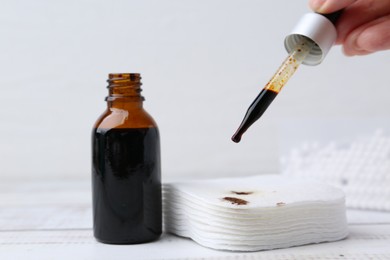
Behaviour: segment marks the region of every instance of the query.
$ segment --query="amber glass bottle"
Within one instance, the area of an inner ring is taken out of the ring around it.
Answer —
[[[158,127],[153,119],[143,108],[143,98],[141,94],[141,79],[140,74],[109,74],[108,84],[109,94],[106,99],[107,103],[107,109],[100,117],[94,125],[92,136],[92,181],[93,203],[93,217],[94,237],[101,242],[115,244],[131,244],[148,242],[155,240],[161,235],[162,228],[160,143]]]

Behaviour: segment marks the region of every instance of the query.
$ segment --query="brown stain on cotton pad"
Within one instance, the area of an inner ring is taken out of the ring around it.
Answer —
[[[249,202],[245,200],[233,197],[224,197],[223,200],[228,201],[232,204],[239,205],[247,205]]]
[[[254,193],[251,191],[247,192],[239,191],[231,191],[231,193],[238,195],[250,195]]]

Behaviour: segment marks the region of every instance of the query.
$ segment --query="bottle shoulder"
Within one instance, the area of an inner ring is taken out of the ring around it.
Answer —
[[[94,128],[103,128],[107,129],[118,128],[153,128],[151,127],[157,128],[157,124],[153,118],[146,110],[142,109],[132,110],[128,110],[113,108],[109,108],[99,117],[94,125]]]

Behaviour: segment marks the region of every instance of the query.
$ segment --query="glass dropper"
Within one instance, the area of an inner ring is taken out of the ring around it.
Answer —
[[[247,111],[242,122],[239,127],[235,133],[232,137],[232,140],[237,143],[240,142],[242,136],[254,122],[258,120],[266,110],[271,103],[295,72],[299,66],[305,59],[312,49],[316,44],[313,41],[306,37],[301,37],[300,40],[291,51],[288,56],[271,79],[262,90],[250,106]]]

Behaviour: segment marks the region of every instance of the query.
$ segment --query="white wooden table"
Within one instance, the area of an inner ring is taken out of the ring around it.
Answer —
[[[134,259],[278,259],[390,259],[390,213],[352,210],[348,210],[348,218],[350,233],[348,238],[339,242],[317,244],[285,249],[249,253],[217,251],[203,247],[188,239],[181,238],[168,234],[163,234],[160,240],[152,243],[136,245],[108,245],[99,243],[94,240],[91,227],[92,222],[90,183],[86,181],[64,181],[60,182],[8,182],[0,184],[0,260],[17,259]]]

